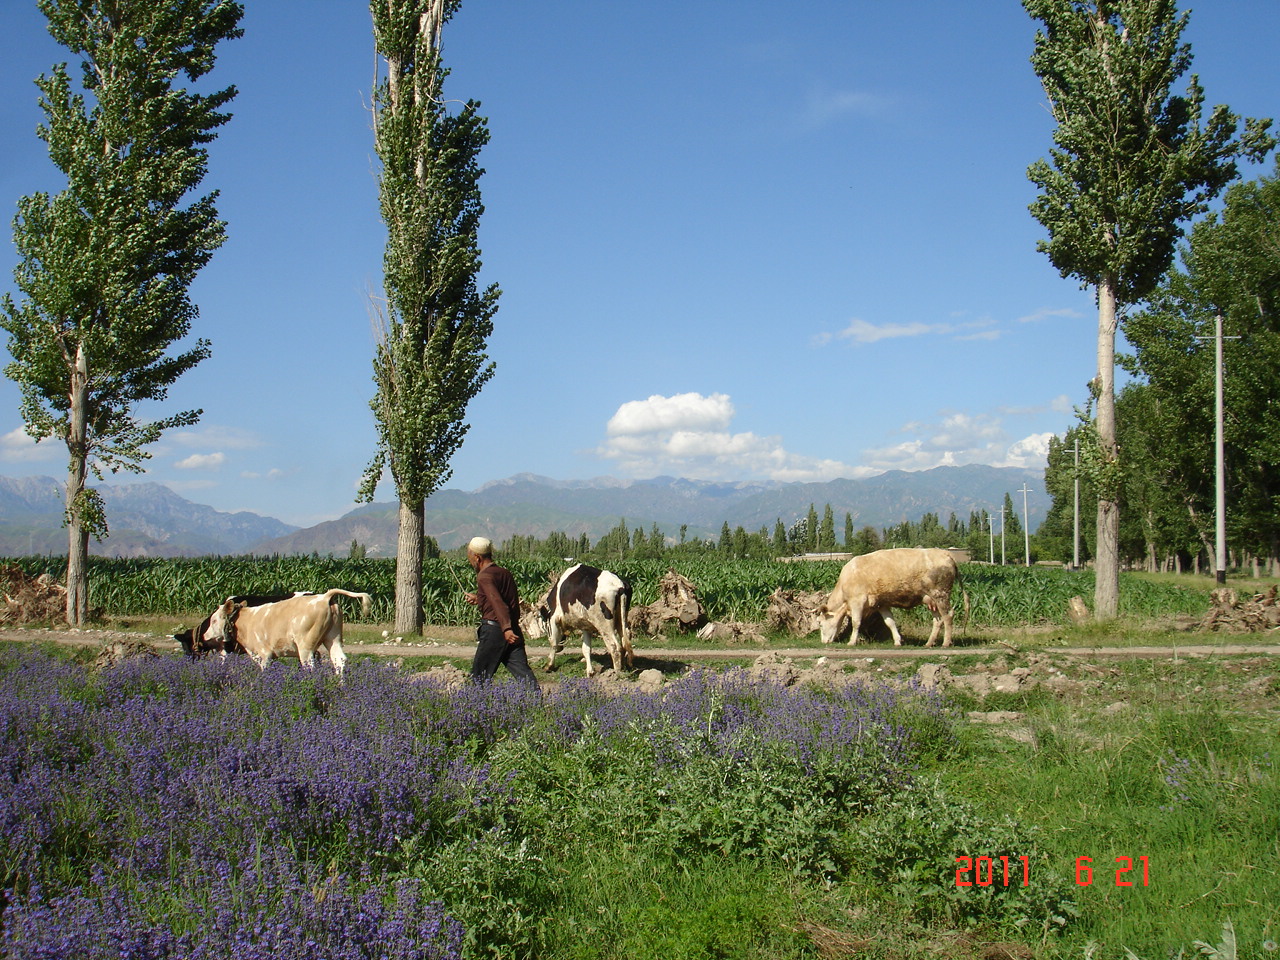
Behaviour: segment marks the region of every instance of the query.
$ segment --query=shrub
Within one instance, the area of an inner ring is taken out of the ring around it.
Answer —
[[[987,819],[969,804],[949,798],[935,781],[919,781],[898,793],[873,814],[852,827],[845,836],[846,856],[855,871],[853,885],[858,894],[869,899],[887,898],[898,901],[921,922],[938,921],[957,926],[987,926],[1011,930],[1048,932],[1062,928],[1079,913],[1070,884],[1049,869],[1035,829],[1021,826],[1009,817]],[[959,886],[957,857],[991,857],[997,865],[989,885]],[[1003,855],[1011,863],[1009,882],[1005,885],[999,861]],[[1028,857],[1029,882],[1024,886],[1022,856]]]

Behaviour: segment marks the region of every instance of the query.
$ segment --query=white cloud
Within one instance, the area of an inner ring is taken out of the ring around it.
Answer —
[[[1006,462],[995,465],[1002,466],[1035,467],[1044,466],[1047,462],[1050,439],[1056,434],[1048,432],[1030,435],[1018,441],[1008,448],[1006,455]]]
[[[876,470],[920,470],[947,465],[983,464],[1000,467],[1042,467],[1047,459],[1049,439],[1053,433],[1036,433],[1012,443],[1002,418],[990,415],[949,412],[937,423],[914,422],[903,427],[901,433],[913,435],[907,440],[885,447],[863,451],[863,461]]]
[[[175,468],[187,470],[211,469],[220,467],[226,460],[226,455],[220,451],[208,454],[193,454],[174,463]]]
[[[905,324],[893,323],[874,324],[861,319],[853,319],[846,328],[835,335],[837,339],[845,340],[860,344],[876,343],[882,340],[922,336],[927,334],[944,332],[950,329],[950,324],[929,324],[918,322]]]
[[[37,443],[21,428],[16,428],[0,436],[0,462],[21,462],[32,463],[57,461],[66,457],[65,444],[46,442]]]
[[[1035,323],[1058,318],[1074,319],[1081,318],[1082,314],[1073,309],[1067,308],[1052,309],[1048,308],[1041,308],[1029,314],[1016,318],[1017,323]]]
[[[674,430],[726,429],[735,412],[729,396],[719,393],[708,396],[690,392],[669,397],[653,395],[646,400],[623,402],[605,427],[608,436],[621,436]]]
[[[171,431],[164,435],[164,440],[177,446],[188,448],[194,447],[228,449],[251,449],[263,446],[265,442],[255,433],[238,428],[221,426],[200,426]]]
[[[873,116],[881,113],[891,104],[885,98],[864,92],[851,90],[812,89],[806,97],[805,105],[799,119],[805,129],[818,129],[850,116]]]
[[[669,397],[654,395],[643,401],[630,401],[621,405],[606,426],[607,441],[595,452],[603,458],[615,461],[620,472],[634,476],[667,474],[704,479],[740,480],[760,477],[781,481],[812,481],[864,476],[875,472],[832,460],[791,453],[785,449],[779,437],[729,431],[734,409],[728,395],[688,393]]]
[[[833,334],[828,332],[821,333],[813,338],[814,345],[824,345],[834,341],[843,341],[858,345],[874,344],[886,340],[935,336],[949,337],[956,340],[996,340],[1002,334],[989,317],[959,322],[926,322],[920,321],[905,323],[892,322],[874,323],[856,317],[843,329]]]

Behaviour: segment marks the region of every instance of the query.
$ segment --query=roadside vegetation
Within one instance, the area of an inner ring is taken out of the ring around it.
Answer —
[[[395,561],[390,559],[278,556],[190,558],[91,559],[92,607],[112,616],[203,616],[228,596],[245,593],[267,593],[344,588],[373,594],[372,622],[391,623],[394,613]],[[741,559],[712,554],[666,559],[624,558],[606,565],[633,584],[635,605],[654,602],[662,575],[672,567],[694,583],[709,620],[762,622],[773,590],[828,591],[835,585],[843,560],[791,562]],[[1068,601],[1074,596],[1092,598],[1093,573],[1056,568],[967,564],[961,566],[961,585],[970,598],[972,626],[1004,628],[1068,623]],[[1120,616],[1140,619],[1198,617],[1208,609],[1208,580],[1127,574],[1121,579]],[[437,557],[423,561],[423,598],[425,623],[439,625],[473,624],[475,610],[462,599],[475,577],[463,558]],[[505,559],[525,599],[536,600],[546,590],[550,579],[573,561],[546,557]],[[36,557],[10,560],[32,576],[47,572],[58,578],[63,571],[60,558]],[[929,622],[926,612],[921,608],[900,618],[907,625]],[[963,622],[963,605],[956,591],[958,625]]]
[[[1280,776],[1273,765],[1279,681],[1267,656],[1059,662],[1071,685],[978,696],[957,687],[935,694],[908,682],[916,663],[849,683],[782,687],[735,669],[684,672],[655,692],[616,691],[567,675],[534,701],[513,682],[457,689],[370,658],[354,661],[342,686],[327,672],[151,656],[99,671],[77,655],[26,644],[0,645],[1,818],[5,957],[517,957],[636,958],[917,957],[1162,958],[1222,945],[1228,924],[1238,957],[1269,957],[1278,937]],[[949,661],[955,672],[1043,665],[1046,651],[967,655]],[[972,722],[968,713],[999,710],[1017,718],[999,725]]]
[[[422,671],[443,660],[356,658],[342,686],[328,672],[150,657],[99,670],[90,650],[0,644],[0,808],[4,957],[299,957],[762,958],[809,957],[1112,958],[1190,956],[1270,957],[1280,934],[1279,776],[1274,765],[1280,679],[1268,655],[1101,660],[1055,653],[1058,648],[1214,641],[1185,630],[1207,608],[1210,583],[1131,574],[1122,578],[1122,621],[1070,625],[1065,600],[1089,593],[1088,572],[966,565],[974,651],[947,659],[952,674],[1053,666],[1069,682],[979,695],[959,685],[931,693],[912,678],[919,663],[877,657],[878,643],[831,684],[784,687],[744,671],[761,649],[710,670],[689,668],[688,638],[637,644],[642,661],[668,668],[657,692],[587,682],[575,657],[535,702],[511,683],[456,689]],[[392,561],[306,558],[216,560],[101,560],[93,578],[115,622],[181,616],[229,592],[343,586],[392,591]],[[840,562],[682,564],[713,616],[758,618],[773,588],[826,589]],[[427,619],[462,635],[475,611],[449,605],[471,571],[440,557],[425,566],[440,602]],[[667,565],[650,561],[619,563],[643,603]],[[535,558],[511,564],[529,597],[555,565]],[[815,638],[777,637],[764,646],[825,649]],[[352,624],[349,633],[379,639],[377,624]],[[925,619],[907,620],[908,644],[920,637]],[[1003,710],[998,725],[976,720]]]

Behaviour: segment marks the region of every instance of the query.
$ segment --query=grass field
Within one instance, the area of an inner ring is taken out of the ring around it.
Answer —
[[[292,556],[173,559],[90,559],[90,605],[110,616],[203,616],[228,596],[342,588],[373,595],[372,622],[393,621],[395,564],[392,560]],[[709,556],[674,561],[629,559],[611,567],[633,585],[633,604],[647,604],[657,599],[661,577],[672,567],[692,581],[710,620],[760,622],[774,590],[827,591],[835,585],[842,563],[838,561],[783,563],[767,560],[739,560]],[[1067,623],[1067,601],[1077,595],[1092,603],[1094,577],[1090,571],[963,564],[955,603],[962,609],[962,592],[969,597],[973,625],[1003,627]],[[1125,573],[1121,578],[1120,615],[1141,620],[1202,615],[1207,608],[1210,583],[1206,578],[1176,579]],[[475,577],[464,561],[438,557],[423,564],[423,608],[426,622],[441,625],[471,624],[475,611],[462,598]],[[521,560],[509,564],[524,598],[532,600],[544,593],[550,577],[568,565],[561,561]],[[9,560],[31,575],[47,572],[60,579],[64,572],[54,557]],[[922,608],[903,616],[905,623],[927,622]]]
[[[420,676],[442,658],[359,656],[360,640],[381,641],[379,624],[351,625],[348,682],[282,662],[261,673],[242,661],[191,664],[167,655],[94,670],[91,649],[0,643],[0,848],[5,894],[0,955],[9,958],[450,958],[899,958],[1139,960],[1279,957],[1280,934],[1280,666],[1269,640],[1188,633],[1169,624],[1205,608],[1208,587],[1124,579],[1156,612],[1103,625],[1073,626],[1051,615],[1060,595],[1051,570],[968,575],[972,592],[1044,597],[1021,621],[974,626],[967,651],[944,661],[956,681],[935,695],[909,682],[924,660],[884,657],[875,643],[841,669],[842,683],[777,687],[742,672],[761,648],[703,671],[688,640],[637,643],[637,655],[667,669],[659,693],[587,682],[573,656],[534,703],[509,683],[454,690]],[[1063,650],[1162,645],[1168,653],[1143,659]],[[1187,656],[1187,645],[1253,642],[1256,653]],[[112,618],[119,626],[167,631],[166,613]],[[764,647],[827,651],[816,639],[772,638]],[[961,681],[1020,676],[1026,681],[1010,691]],[[467,627],[443,625],[449,640],[467,637]]]

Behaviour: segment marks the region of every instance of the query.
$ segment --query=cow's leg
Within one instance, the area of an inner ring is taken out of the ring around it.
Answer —
[[[887,611],[881,611],[882,619],[889,628],[893,637],[895,646],[902,646],[902,638],[897,625],[893,617]]]
[[[594,637],[592,632],[588,630],[582,630],[582,649],[587,678],[593,676],[595,672],[595,666],[592,659],[592,641]]]
[[[952,643],[952,627],[953,617],[949,602],[936,598],[926,597],[924,603],[934,617],[931,632],[925,646],[930,647],[934,646],[940,629],[943,633],[943,647],[950,647]]]
[[[953,611],[948,597],[948,599],[939,603],[939,613],[943,628],[943,647],[948,647],[952,646],[953,625]]]
[[[614,631],[609,628],[601,632],[601,636],[604,641],[612,662],[613,668],[617,673],[621,673],[623,669],[622,662],[622,651],[620,643]]]
[[[342,646],[340,638],[335,638],[324,645],[335,673],[338,677],[342,677],[344,671],[347,658]]]
[[[548,624],[548,641],[550,645],[550,650],[547,662],[545,666],[545,671],[553,671],[555,667],[555,658],[562,651],[564,636],[560,624],[554,616]]]
[[[847,645],[857,645],[862,617],[861,611],[856,610],[855,606],[850,606],[849,611],[849,616],[851,624],[851,634]],[[839,626],[837,626],[837,636],[839,632]]]
[[[624,653],[624,657],[625,663],[628,669],[634,669],[634,652],[629,633],[629,629],[621,634],[621,643]]]

